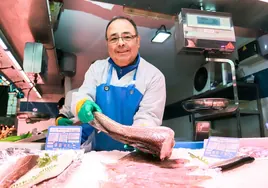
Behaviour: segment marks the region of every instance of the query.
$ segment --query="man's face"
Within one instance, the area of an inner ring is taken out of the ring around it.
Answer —
[[[110,56],[117,65],[122,67],[128,65],[134,61],[138,53],[138,52],[140,45],[140,37],[136,35],[135,29],[131,23],[127,20],[122,19],[118,19],[118,20],[113,21],[108,28],[107,33],[107,37],[108,39],[107,44],[108,48],[108,52]],[[123,38],[118,38],[121,37]]]

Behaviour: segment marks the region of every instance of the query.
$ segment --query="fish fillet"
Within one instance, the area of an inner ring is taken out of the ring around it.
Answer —
[[[174,138],[175,134],[173,130],[167,127],[163,126],[148,126],[144,127],[134,126],[128,126],[120,124],[111,119],[103,114],[98,112],[94,112],[95,119],[91,122],[89,122],[93,127],[100,131],[105,133],[110,136],[114,139],[121,142],[132,146],[144,152],[156,155],[162,160],[169,158],[172,154],[172,150],[175,144]]]
[[[73,161],[73,157],[72,154],[67,153],[67,154],[60,155],[56,161],[53,161],[47,165],[46,165],[43,167],[39,167],[35,168],[28,172],[18,180],[10,187],[12,188],[25,188],[32,187],[46,180],[57,177],[59,175],[63,172],[71,165]]]
[[[32,169],[37,163],[37,161],[39,157],[38,155],[28,155],[24,157],[18,159],[15,164],[11,165],[6,171],[8,173],[4,173],[0,178],[0,188],[8,188],[15,182],[24,175]]]

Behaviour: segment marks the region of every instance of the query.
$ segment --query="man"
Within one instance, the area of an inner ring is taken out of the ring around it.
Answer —
[[[107,42],[108,52],[110,57],[106,59],[96,61],[86,72],[84,81],[78,91],[73,93],[73,98],[71,107],[72,111],[82,122],[87,123],[93,120],[94,116],[92,112],[96,111],[104,113],[107,116],[121,124],[132,126],[144,126],[146,132],[146,126],[161,126],[166,98],[166,92],[165,77],[157,68],[150,64],[139,55],[140,39],[135,23],[130,19],[123,17],[115,17],[107,24],[105,37]],[[114,140],[103,132],[96,134],[95,142],[96,140],[95,150],[124,150],[124,145]]]
[[[66,93],[65,100],[61,100],[65,98],[62,98],[60,99],[59,104],[60,107],[58,116],[56,118],[56,122],[55,120],[56,125],[60,126],[64,126],[73,125],[75,120],[75,117],[71,111],[71,107],[72,93],[78,91],[78,89],[74,89]],[[83,144],[88,138],[94,130],[92,126],[91,126],[87,123],[85,123],[78,126],[82,126],[82,133],[81,144]]]
[[[57,106],[58,110],[61,110],[65,102],[65,98],[63,96],[58,102]]]
[[[73,121],[69,119],[71,119],[75,117],[72,113],[71,110],[71,103],[72,93],[78,90],[79,89],[75,89],[68,92],[67,93],[65,97],[66,98],[61,98],[58,104],[59,112],[58,116],[56,118],[56,125],[72,125],[73,123]],[[62,100],[63,99],[65,100]]]

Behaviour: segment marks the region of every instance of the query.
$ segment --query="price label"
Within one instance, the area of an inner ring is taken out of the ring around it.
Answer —
[[[204,157],[208,157],[222,159],[228,159],[232,158],[236,156],[239,148],[240,140],[239,138],[221,137],[209,137],[207,144],[205,147]]]
[[[48,133],[47,135],[45,149],[48,150],[56,150],[60,149],[67,150],[69,149],[78,150],[80,149],[82,132],[82,127],[80,126],[50,126],[48,129]]]

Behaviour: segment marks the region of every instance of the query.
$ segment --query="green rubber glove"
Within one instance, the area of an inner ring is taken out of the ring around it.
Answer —
[[[100,108],[95,102],[88,100],[86,101],[85,101],[78,113],[78,117],[81,122],[83,123],[87,123],[93,120],[94,118],[93,112],[97,111],[98,112],[102,112]]]
[[[136,149],[134,147],[127,144],[125,144],[124,147],[125,150],[130,151],[134,151]]]
[[[136,148],[135,147],[135,152],[139,153],[143,153],[147,155],[148,155],[148,153],[142,151]],[[154,154],[149,154],[150,155],[155,158],[158,157]]]
[[[58,125],[72,125],[73,123],[73,121],[67,118],[59,118],[58,123]]]
[[[125,144],[124,146],[124,150],[125,149],[128,151],[134,151],[138,153],[142,153],[146,154],[148,153],[143,152],[140,150],[136,148],[134,148],[134,147],[127,144]],[[156,155],[154,154],[151,155],[154,157],[156,157]]]

